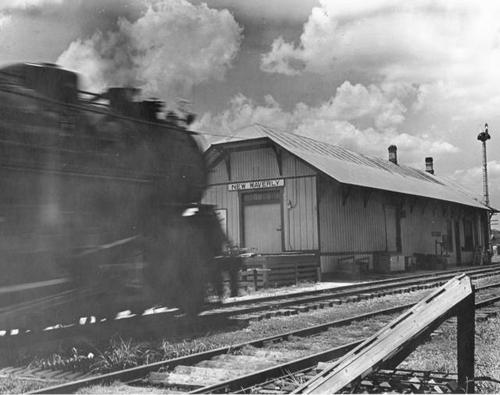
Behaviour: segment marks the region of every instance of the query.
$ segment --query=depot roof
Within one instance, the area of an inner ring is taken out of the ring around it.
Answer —
[[[424,171],[382,159],[360,154],[339,146],[319,141],[297,134],[277,131],[262,125],[256,124],[238,130],[235,134],[217,143],[211,145],[207,151],[208,156],[216,148],[230,143],[248,141],[265,138],[270,139],[273,143],[304,161],[321,172],[341,183],[436,199],[489,210],[498,211],[481,203],[478,196],[447,177],[433,175]]]

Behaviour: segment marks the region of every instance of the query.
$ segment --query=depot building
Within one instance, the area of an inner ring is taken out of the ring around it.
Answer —
[[[343,148],[294,134],[275,131],[261,125],[251,125],[222,142],[211,145],[206,152],[209,169],[209,185],[202,202],[215,205],[223,228],[234,245],[261,256],[278,257],[284,262],[302,255],[317,266],[319,275],[345,275],[376,271],[387,272],[484,263],[488,236],[488,217],[494,210],[486,206],[472,193],[448,179],[435,174],[431,158],[427,158],[426,171],[398,164],[396,147],[391,145],[387,159],[368,157]]]

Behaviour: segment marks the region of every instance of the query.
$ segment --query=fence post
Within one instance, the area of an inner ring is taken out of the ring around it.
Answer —
[[[459,386],[465,389],[466,393],[475,393],[474,378],[474,363],[475,341],[475,293],[474,286],[472,286],[472,294],[470,295],[457,306],[457,359],[458,381]]]

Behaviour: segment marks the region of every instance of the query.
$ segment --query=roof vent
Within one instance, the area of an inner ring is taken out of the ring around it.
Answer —
[[[389,161],[397,165],[397,146],[395,145],[391,145],[388,147],[389,157]]]
[[[434,174],[433,162],[433,158],[431,157],[426,157],[425,160],[425,164],[426,168],[425,171],[431,174]]]

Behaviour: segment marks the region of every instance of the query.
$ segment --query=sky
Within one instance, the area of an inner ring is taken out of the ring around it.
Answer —
[[[491,139],[487,144],[490,195],[491,205],[500,209],[500,155],[498,134],[500,130],[500,3],[493,0],[474,1],[452,0],[251,0],[10,0],[0,0],[0,65],[20,61],[57,63],[80,74],[83,88],[100,92],[112,86],[134,86],[142,88],[143,96],[161,98],[172,106],[184,99],[198,116],[193,129],[206,134],[209,142],[217,138],[209,135],[230,135],[246,125],[257,123],[337,144],[364,154],[387,158],[387,146],[397,144],[399,163],[424,169],[424,157],[433,156],[436,174],[452,178],[482,196],[482,147],[476,136],[488,122]]]

